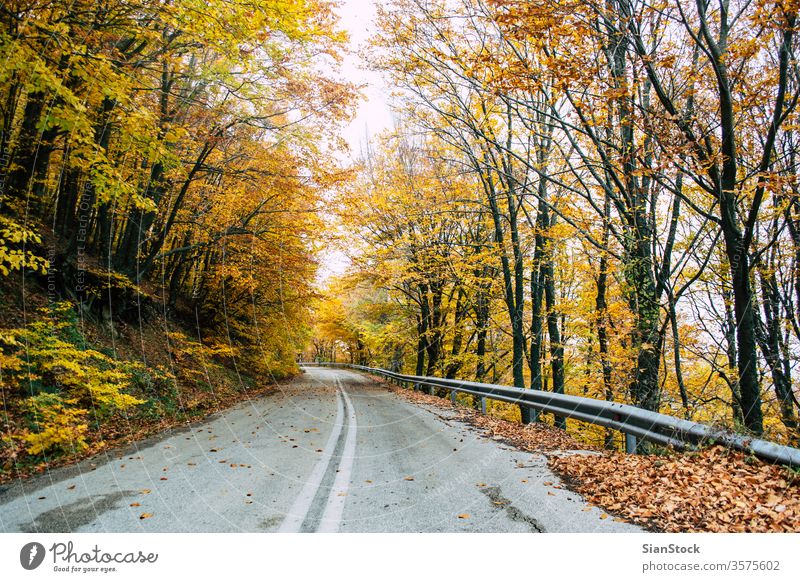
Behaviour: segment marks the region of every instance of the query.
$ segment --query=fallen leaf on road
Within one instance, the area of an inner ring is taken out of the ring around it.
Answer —
[[[463,514],[459,514],[457,517],[460,519],[469,519],[470,517],[470,515],[465,513]]]
[[[75,489],[76,485],[72,485],[67,487],[68,490],[72,490]]]
[[[149,489],[144,489],[140,491],[140,494],[148,494],[152,491]]]
[[[161,481],[165,481],[169,479],[166,477],[161,477],[160,479]]]
[[[555,496],[555,494],[549,491],[546,493],[550,496]]]
[[[153,514],[151,513],[142,513],[139,518],[141,520],[149,518],[153,516]]]
[[[408,476],[404,478],[404,480],[409,481],[414,481],[414,477],[410,476]]]
[[[139,507],[141,504],[137,502],[135,502],[130,504],[131,507]]]
[[[373,481],[371,480],[366,480],[365,482],[369,484],[373,483]]]
[[[602,515],[601,513],[600,519],[606,519],[608,518],[608,514],[603,513]]]

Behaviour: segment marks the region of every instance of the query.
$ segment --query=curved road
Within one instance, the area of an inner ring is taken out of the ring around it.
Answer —
[[[601,518],[601,512],[567,489],[554,489],[560,480],[547,469],[544,456],[525,453],[484,437],[454,419],[451,411],[411,404],[360,374],[343,370],[308,368],[303,376],[281,387],[279,393],[250,400],[192,427],[160,435],[121,451],[112,451],[71,467],[55,470],[34,479],[18,481],[0,489],[0,530],[7,532],[230,532],[234,531],[263,532],[631,532],[640,530],[634,526]]]

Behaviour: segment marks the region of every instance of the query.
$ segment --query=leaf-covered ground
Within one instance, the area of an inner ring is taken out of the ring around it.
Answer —
[[[695,453],[674,454],[668,457],[608,453],[598,456],[579,455],[550,459],[551,467],[566,478],[574,489],[590,502],[632,522],[667,532],[800,532],[800,476],[784,467],[771,465],[748,457],[741,453],[717,446]]]
[[[506,442],[526,451],[547,454],[552,469],[589,502],[620,518],[656,531],[675,532],[800,532],[800,474],[784,467],[770,464],[718,446],[691,453],[672,453],[666,456],[650,455],[630,455],[618,452],[594,451],[590,454],[560,455],[559,451],[592,449],[561,430],[541,423],[524,425],[488,416],[441,398],[391,386],[392,391],[413,402],[456,409],[460,419],[478,428],[485,436]]]

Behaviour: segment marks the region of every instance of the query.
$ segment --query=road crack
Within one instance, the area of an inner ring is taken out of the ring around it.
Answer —
[[[508,517],[513,521],[527,524],[533,533],[546,533],[544,527],[534,518],[528,515],[512,504],[511,500],[507,499],[502,495],[500,487],[494,486],[488,486],[486,487],[479,487],[480,491],[489,498],[492,503],[492,507],[496,509],[504,509]]]

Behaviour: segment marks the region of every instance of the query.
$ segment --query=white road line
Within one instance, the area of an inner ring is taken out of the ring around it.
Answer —
[[[343,396],[348,415],[348,428],[340,462],[332,488],[327,501],[326,507],[317,530],[318,532],[331,533],[338,531],[341,523],[347,492],[350,484],[356,449],[357,422],[354,407],[343,385],[339,381],[339,387]]]
[[[309,478],[287,514],[278,531],[288,533],[294,533],[299,532],[324,477],[343,427],[344,409],[340,392],[336,390],[337,402],[337,412],[330,436],[323,450],[322,456],[317,462]]]

